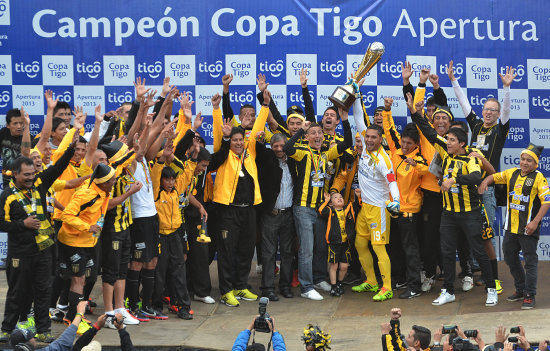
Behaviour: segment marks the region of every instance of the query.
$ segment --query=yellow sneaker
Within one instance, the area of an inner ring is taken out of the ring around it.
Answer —
[[[496,286],[495,290],[497,291],[497,294],[501,294],[503,291],[502,284],[501,286],[501,281],[499,280],[495,280],[495,284]]]
[[[233,307],[238,307],[240,304],[231,291],[221,296],[221,303],[225,304],[226,306]]]
[[[372,284],[366,281],[359,285],[355,286],[352,287],[352,291],[357,292],[377,292],[379,288],[378,284]]]
[[[91,328],[90,324],[82,320],[79,325],[77,331],[77,335],[82,335],[88,330]]]
[[[247,301],[256,301],[258,298],[259,297],[255,294],[254,294],[247,289],[243,289],[241,290],[233,290],[232,292],[235,298]]]
[[[383,301],[391,299],[393,297],[393,293],[392,290],[390,290],[384,287],[383,286],[380,290],[373,298],[374,301]]]

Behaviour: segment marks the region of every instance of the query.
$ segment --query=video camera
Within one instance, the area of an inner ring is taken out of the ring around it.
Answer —
[[[462,339],[461,337],[457,337],[452,340],[452,344],[453,350],[460,351],[471,351],[478,350],[470,341],[466,339]]]
[[[272,320],[267,312],[267,306],[270,300],[266,297],[261,297],[259,303],[259,316],[255,319],[254,324],[254,330],[265,333],[270,333],[271,331],[268,321],[272,323]]]

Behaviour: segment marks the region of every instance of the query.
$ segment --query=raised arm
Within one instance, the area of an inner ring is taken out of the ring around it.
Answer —
[[[345,150],[353,146],[353,137],[351,131],[351,129],[348,118],[348,111],[345,110],[341,108],[338,108],[340,117],[341,117],[343,129],[344,131],[344,138],[343,142],[337,144],[337,150],[339,154],[343,154]]]
[[[302,128],[298,130],[298,132],[293,135],[285,144],[283,148],[284,153],[289,156],[293,156],[296,152],[296,150],[295,143],[304,135],[305,131],[309,127],[311,122],[307,121],[306,120],[303,124]]]
[[[392,116],[391,107],[393,100],[392,98],[384,98],[384,103],[385,109],[382,113],[383,117],[383,127],[386,138],[387,143],[389,148],[392,153],[396,152],[400,147],[399,133],[397,131],[395,127],[394,121]]]
[[[316,122],[316,118],[315,111],[313,106],[313,102],[309,93],[309,88],[308,90],[307,82],[308,78],[307,77],[308,73],[307,69],[302,68],[300,72],[300,81],[302,89],[302,93],[304,104],[305,109],[304,110],[306,120],[312,122]]]
[[[231,107],[229,95],[229,86],[233,78],[233,74],[227,74],[222,77],[223,91],[222,107],[225,118],[228,119],[232,120],[234,116],[234,113]]]
[[[47,104],[47,112],[43,127],[41,131],[39,140],[37,144],[36,143],[36,147],[42,154],[46,151],[46,146],[48,143],[52,132],[53,116],[53,111],[59,99],[53,100],[53,94],[51,90],[47,90],[44,94]]]
[[[219,106],[222,98],[218,92],[212,96],[211,101],[213,109],[213,125],[212,129],[213,137],[213,151],[216,152],[220,149],[222,143],[223,133],[223,129],[224,123],[222,113]],[[232,118],[226,118],[230,121]]]
[[[448,76],[452,84],[455,95],[458,100],[464,115],[465,116],[470,117],[470,113],[473,110],[466,96],[460,86],[457,79],[454,76],[453,67],[453,63],[452,59],[449,63],[447,71]],[[471,129],[473,129],[472,123],[475,122],[475,116],[471,116],[473,118],[466,118],[469,124]]]
[[[433,88],[433,94],[434,100],[437,105],[444,106],[448,106],[446,94],[440,86],[439,83],[439,78],[437,74],[429,74],[429,79],[432,84]]]
[[[103,119],[103,115],[101,115],[101,105],[97,105],[94,110],[95,114],[95,123],[94,128],[92,132],[87,150],[85,157],[85,161],[87,165],[92,165],[93,161],[93,156],[97,148],[98,143],[99,139],[100,124],[102,123]]]
[[[504,76],[499,73],[501,79],[503,84],[503,97],[502,110],[500,118],[500,123],[505,126],[509,121],[511,108],[510,89],[510,85],[517,76],[514,72],[514,68],[506,66],[506,73]]]
[[[31,146],[30,127],[30,118],[28,114],[24,111],[24,107],[22,106],[20,110],[21,112],[21,116],[23,116],[24,122],[23,133],[21,145],[21,154],[26,157],[29,157],[30,153]]]
[[[154,96],[157,92],[154,90],[146,97],[141,97],[139,108],[137,113],[136,118],[129,131],[128,132],[128,143],[129,141],[128,147],[131,148],[133,147],[134,135],[141,132],[143,122],[147,119],[145,117],[149,108],[155,105],[156,101],[154,100]],[[143,140],[143,143],[146,143],[146,140]]]

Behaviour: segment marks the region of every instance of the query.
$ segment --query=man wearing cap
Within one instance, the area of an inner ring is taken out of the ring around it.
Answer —
[[[68,165],[70,160],[74,153],[74,146],[69,146],[57,164],[36,175],[32,159],[20,156],[14,163],[14,178],[4,190],[0,196],[0,230],[8,232],[8,264],[7,271],[8,289],[0,339],[5,339],[14,328],[20,315],[27,312],[30,300],[34,300],[37,337],[44,342],[51,342],[53,339],[50,333],[50,321],[47,308],[49,299],[51,283],[50,279],[53,238],[54,231],[50,223],[46,201],[46,193],[53,183]]]
[[[111,318],[107,318],[106,325],[112,329],[116,328],[113,319],[116,313],[121,313],[124,319],[124,323],[128,325],[139,324],[139,320],[133,317],[124,307],[124,294],[127,270],[131,255],[131,242],[129,228],[132,221],[129,197],[141,189],[142,184],[132,177],[137,165],[134,151],[128,152],[127,145],[115,139],[112,143],[102,145],[101,148],[108,159],[109,164],[116,170],[117,176],[112,195],[106,212],[101,242],[102,264],[103,297],[106,315]],[[139,149],[139,143],[134,142],[134,149]],[[114,309],[113,306],[113,296],[114,298]]]
[[[506,184],[508,193],[507,210],[505,221],[505,236],[503,242],[504,258],[514,279],[515,293],[507,298],[508,301],[515,301],[524,300],[520,309],[532,309],[536,304],[535,300],[537,279],[537,266],[538,262],[537,245],[540,234],[541,221],[550,207],[550,192],[547,180],[537,168],[543,147],[530,144],[527,149],[522,151],[520,157],[520,164],[518,168],[512,168],[489,176],[480,184],[479,192],[484,193],[491,184]],[[525,269],[521,264],[519,255],[522,250],[525,263]]]
[[[62,217],[63,224],[58,234],[60,271],[66,277],[71,277],[71,282],[69,294],[69,307],[65,319],[72,320],[76,312],[76,306],[83,298],[83,291],[86,277],[90,275],[91,270],[95,264],[95,248],[103,227],[105,216],[109,202],[110,193],[116,181],[115,170],[109,166],[99,163],[91,176],[89,187],[77,190],[63,212]],[[80,334],[90,328],[84,322],[79,329]]]

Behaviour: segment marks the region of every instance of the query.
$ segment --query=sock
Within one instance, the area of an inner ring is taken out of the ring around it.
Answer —
[[[69,293],[71,281],[70,279],[63,279],[63,282],[61,291],[58,304],[62,305],[67,306],[69,305]]]
[[[52,285],[51,295],[50,302],[50,306],[52,309],[55,308],[57,302],[60,296],[64,283],[62,278],[56,275],[53,280]]]
[[[106,311],[105,314],[109,316],[114,316],[116,312],[114,311]]]
[[[490,260],[491,265],[493,274],[495,280],[498,280],[498,267],[497,260],[495,259],[491,259],[493,260]]]
[[[152,297],[154,286],[154,278],[155,270],[146,269],[142,269],[142,297],[143,305],[148,307],[152,307]]]
[[[126,283],[126,288],[125,290],[129,300],[129,305],[130,309],[135,309],[139,300],[139,281],[140,271],[128,270],[127,274]]]
[[[86,280],[86,281],[83,292],[84,300],[88,300],[90,297],[90,295],[94,287],[96,281],[95,279],[93,280]]]
[[[73,320],[76,314],[76,308],[79,302],[83,300],[83,296],[81,294],[71,291],[69,291],[69,304],[67,313],[65,317],[67,319],[71,321]]]
[[[68,305],[65,305],[57,304],[56,308],[65,310],[66,308],[67,310]]]
[[[113,313],[115,314],[118,313],[123,314],[123,313],[125,309],[123,308],[117,308],[119,309],[115,309]]]

